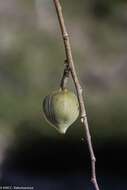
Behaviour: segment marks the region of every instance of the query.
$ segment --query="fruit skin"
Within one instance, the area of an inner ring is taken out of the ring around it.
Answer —
[[[66,89],[62,90],[60,88],[60,90],[53,92],[49,95],[44,98],[43,105],[43,111],[45,116],[49,123],[57,129],[60,133],[65,134],[69,126],[78,118],[79,114],[79,106],[77,98],[74,93]]]

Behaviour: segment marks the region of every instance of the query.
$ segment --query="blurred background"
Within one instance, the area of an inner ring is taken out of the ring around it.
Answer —
[[[64,62],[65,56],[63,44],[55,10],[52,0],[1,0],[0,3],[0,186],[5,185],[30,186],[40,190],[76,190],[83,189],[92,190],[93,188],[90,182],[90,160],[84,131],[80,125],[80,120],[76,121],[68,130],[65,136],[58,134],[44,119],[42,112],[42,103],[44,96],[59,88],[60,80],[64,67]],[[83,88],[85,93],[85,100],[90,128],[97,160],[97,173],[98,179],[101,189],[116,190],[127,190],[127,166],[126,162],[127,158],[127,34],[127,0],[82,0],[78,1],[68,0],[60,0],[63,6],[64,14],[71,41],[76,68]],[[75,90],[71,80],[68,88]]]

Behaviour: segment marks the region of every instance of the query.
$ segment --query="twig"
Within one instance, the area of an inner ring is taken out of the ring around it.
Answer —
[[[62,12],[62,8],[59,0],[53,0],[55,5],[56,10],[59,22],[61,30],[64,43],[66,55],[66,58],[68,66],[69,66],[73,81],[75,85],[76,90],[79,103],[80,109],[80,114],[81,122],[83,125],[85,129],[87,142],[88,144],[89,151],[91,160],[91,182],[93,183],[95,190],[99,190],[99,188],[96,177],[96,169],[95,164],[96,160],[93,149],[91,137],[89,129],[88,121],[87,119],[85,106],[83,96],[83,91],[78,78],[74,63],[72,55],[72,52],[70,44],[69,35],[68,35],[64,20],[63,14]]]
[[[64,90],[66,87],[70,74],[70,70],[69,65],[67,60],[65,60],[65,67],[61,81],[60,86],[62,87],[60,88]]]

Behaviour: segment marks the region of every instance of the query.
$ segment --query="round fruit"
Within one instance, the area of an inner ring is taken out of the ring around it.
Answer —
[[[70,125],[78,118],[79,112],[79,106],[77,98],[74,93],[66,89],[62,90],[61,89],[59,90],[54,92],[44,98],[43,104],[43,108],[44,114],[46,118],[59,132],[64,134]]]

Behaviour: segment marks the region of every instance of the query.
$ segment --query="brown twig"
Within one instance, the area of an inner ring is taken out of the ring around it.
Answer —
[[[95,164],[96,160],[93,149],[91,137],[89,128],[88,121],[87,119],[85,106],[83,96],[83,91],[78,78],[74,63],[73,59],[72,54],[69,37],[65,24],[63,15],[62,10],[62,8],[59,0],[53,0],[55,5],[56,10],[59,22],[61,30],[64,43],[66,55],[67,64],[68,64],[72,77],[73,81],[75,85],[76,90],[79,103],[80,109],[80,114],[81,122],[83,125],[85,129],[87,142],[88,144],[89,151],[91,160],[91,182],[93,183],[95,190],[99,190],[99,188],[96,177],[96,171]],[[67,76],[65,74],[62,76]],[[63,81],[64,81],[64,77],[63,77]]]

